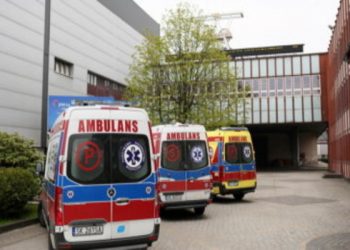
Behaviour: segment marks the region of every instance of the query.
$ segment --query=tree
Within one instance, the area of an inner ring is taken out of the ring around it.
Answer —
[[[216,35],[214,27],[206,24],[201,16],[201,12],[186,4],[179,4],[176,9],[168,11],[164,19],[164,28],[161,36],[147,35],[142,44],[137,47],[137,52],[134,56],[134,61],[130,68],[130,76],[127,80],[129,84],[126,94],[127,98],[138,103],[147,110],[154,124],[176,121],[184,123],[201,123],[209,128],[236,123],[235,114],[238,95],[233,70],[230,66],[230,58],[222,49]]]

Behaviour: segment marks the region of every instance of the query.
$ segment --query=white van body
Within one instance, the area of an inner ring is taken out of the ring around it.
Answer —
[[[161,125],[152,127],[152,134],[155,146],[155,152],[158,156],[159,170],[158,168],[159,186],[158,190],[162,209],[173,209],[194,208],[196,214],[200,215],[204,213],[205,207],[211,202],[210,198],[211,186],[210,162],[209,160],[207,138],[205,128],[201,125],[193,125],[177,123],[178,124]]]
[[[147,113],[141,109],[112,106],[79,106],[66,109],[56,121],[49,140],[45,172],[42,192],[40,196],[39,217],[42,224],[46,223],[49,233],[49,247],[53,249],[68,249],[136,245],[144,247],[150,246],[158,237],[160,221],[159,216],[159,207],[157,199],[155,166],[153,159],[153,147],[150,123]]]

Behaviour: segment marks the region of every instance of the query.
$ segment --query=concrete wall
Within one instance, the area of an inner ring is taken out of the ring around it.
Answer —
[[[304,165],[310,165],[317,164],[318,160],[317,149],[317,141],[318,137],[316,134],[308,133],[300,133],[299,136],[299,149],[300,155],[304,154],[306,159],[302,160]]]
[[[87,74],[88,70],[125,85],[135,47],[143,39],[143,35],[105,6],[97,1],[75,0],[52,0],[51,9],[51,31],[49,77],[49,95],[87,95]],[[33,139],[39,146],[40,134],[43,48],[44,14],[44,6],[45,0],[2,0],[0,6],[0,131],[17,132],[24,136]],[[55,56],[73,64],[73,77],[68,77],[54,73],[54,60]],[[116,6],[119,1],[113,1]],[[135,12],[127,14],[133,16]],[[139,8],[134,8],[139,12]]]

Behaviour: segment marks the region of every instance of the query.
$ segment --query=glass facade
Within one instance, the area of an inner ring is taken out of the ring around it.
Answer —
[[[236,70],[237,81],[248,90],[245,101],[239,103],[237,107],[238,113],[237,121],[245,121],[245,124],[284,123],[315,122],[322,121],[321,108],[321,99],[320,56],[317,54],[310,54],[306,55],[296,55],[261,58],[249,58],[232,61],[233,66]]]

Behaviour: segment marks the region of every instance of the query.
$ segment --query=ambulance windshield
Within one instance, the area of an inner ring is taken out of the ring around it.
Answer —
[[[253,156],[252,147],[250,143],[226,143],[225,146],[225,161],[229,163],[234,164],[251,163],[253,160]]]
[[[175,170],[193,170],[202,168],[208,166],[208,162],[207,149],[205,141],[195,141],[189,140],[187,141],[169,141],[163,142],[162,147],[162,162],[161,166],[168,169]]]
[[[149,152],[149,145],[147,137],[143,135],[119,134],[78,134],[70,137],[68,152],[67,170],[67,174],[70,179],[79,183],[88,184],[115,183],[135,182],[143,179],[149,175],[151,171]]]

